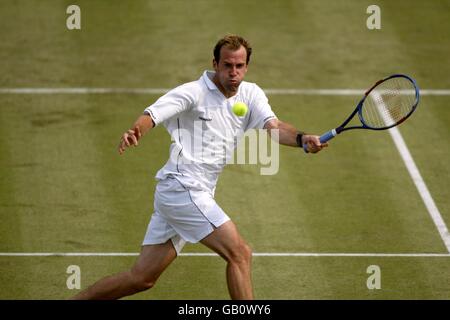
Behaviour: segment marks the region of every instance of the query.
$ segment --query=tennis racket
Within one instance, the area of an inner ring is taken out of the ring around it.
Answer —
[[[360,129],[383,130],[391,128],[398,125],[406,120],[415,110],[419,102],[420,95],[418,87],[414,79],[402,74],[394,74],[375,83],[364,95],[351,115],[338,127],[331,130],[320,136],[320,142],[325,143],[344,131],[354,129]],[[345,127],[352,119],[357,114],[362,125],[356,126]],[[306,143],[303,148],[307,154],[308,152]]]

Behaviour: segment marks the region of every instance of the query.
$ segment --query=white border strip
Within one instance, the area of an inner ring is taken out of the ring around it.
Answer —
[[[253,253],[253,257],[450,257],[450,253]],[[73,252],[68,253],[58,252],[48,253],[50,252],[32,253],[5,252],[0,253],[0,257],[117,257],[138,256],[140,253],[127,253],[113,252],[109,253],[95,252],[90,253],[86,252],[79,253]],[[219,257],[219,255],[215,253],[181,253],[180,256]]]
[[[74,87],[70,88],[0,88],[0,94],[163,94],[167,93],[170,89],[166,88],[93,88]],[[264,89],[264,92],[268,95],[308,95],[355,96],[363,95],[366,90],[360,89],[292,89],[282,88],[278,89],[272,88]],[[423,95],[448,96],[450,95],[450,89],[423,89],[419,92]]]

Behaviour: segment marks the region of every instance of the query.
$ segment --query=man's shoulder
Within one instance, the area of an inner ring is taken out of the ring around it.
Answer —
[[[180,99],[185,99],[193,103],[199,99],[202,96],[205,89],[200,80],[194,80],[196,81],[187,82],[177,86],[167,92],[166,97],[174,98],[177,99],[182,98]]]
[[[252,96],[265,95],[263,90],[255,83],[246,81],[242,81],[240,87],[241,93],[248,96]]]
[[[171,90],[171,91],[186,95],[192,96],[196,96],[200,95],[206,91],[207,91],[207,87],[202,79],[200,77],[200,79],[184,83],[178,86]]]
[[[180,85],[174,88],[173,90],[184,91],[188,91],[192,92],[193,91],[201,91],[204,89],[204,85],[202,84],[200,80],[196,80],[188,82],[187,82]]]

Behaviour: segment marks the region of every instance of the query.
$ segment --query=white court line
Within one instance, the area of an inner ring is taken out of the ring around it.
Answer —
[[[0,94],[163,94],[171,90],[167,88],[98,88],[72,87],[70,88],[0,88]],[[264,89],[264,92],[268,95],[309,95],[356,96],[363,95],[366,90],[362,89],[303,89],[299,88],[295,89],[281,88],[277,89],[273,88]],[[450,89],[421,89],[421,95],[427,95],[446,96],[450,95]]]
[[[394,127],[388,130],[395,145],[402,158],[405,165],[422,199],[433,221],[436,226],[448,252],[450,252],[450,234],[444,221],[427,187],[417,167],[405,142],[398,128]],[[376,101],[380,102],[382,108],[387,109],[381,96],[375,90],[371,93]],[[396,123],[390,117],[388,112],[380,112],[380,114],[384,119],[385,123]]]
[[[253,253],[253,257],[450,257],[450,253]],[[51,253],[47,252],[35,253],[30,253],[5,252],[0,253],[0,257],[115,257],[138,256],[140,253],[122,253],[118,252],[104,253],[99,252],[95,253],[94,252],[90,253],[85,252],[81,253],[72,252],[70,253],[57,252]],[[181,253],[180,256],[216,257],[220,256],[215,253]]]

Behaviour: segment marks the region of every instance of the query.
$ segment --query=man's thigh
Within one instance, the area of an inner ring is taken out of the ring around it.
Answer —
[[[235,224],[230,220],[229,220],[213,231],[213,232],[203,239],[200,242],[220,255],[226,259],[230,257],[238,250],[243,246],[247,244],[239,233],[237,228]]]

